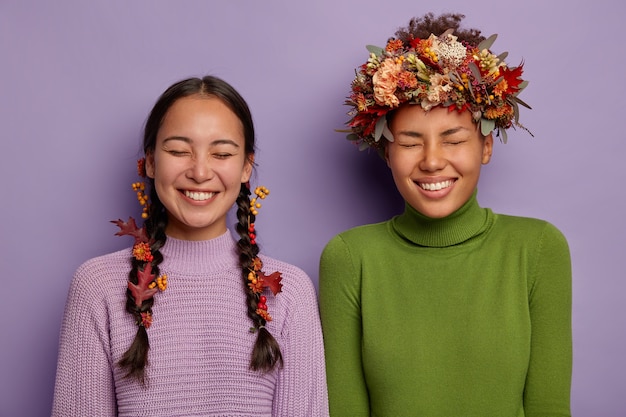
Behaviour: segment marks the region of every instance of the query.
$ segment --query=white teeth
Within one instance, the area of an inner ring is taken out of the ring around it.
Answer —
[[[419,183],[419,185],[422,189],[431,191],[435,191],[450,187],[454,181],[450,180],[434,183]]]
[[[185,191],[184,194],[189,198],[196,201],[202,201],[206,200],[210,198],[215,194],[211,192],[197,192]]]

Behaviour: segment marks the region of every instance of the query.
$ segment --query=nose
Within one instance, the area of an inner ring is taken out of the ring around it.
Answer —
[[[441,148],[436,144],[425,144],[422,151],[421,158],[419,164],[420,170],[427,172],[433,172],[441,170],[445,167],[445,159]]]
[[[191,165],[187,172],[187,177],[199,183],[209,180],[214,176],[214,172],[208,158],[193,158],[191,161]]]

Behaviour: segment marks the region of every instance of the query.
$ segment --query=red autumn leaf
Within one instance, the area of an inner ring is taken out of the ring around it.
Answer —
[[[521,76],[523,71],[523,63],[521,65],[513,69],[505,68],[501,69],[501,74],[507,82],[509,89],[509,91],[514,92],[518,90],[519,86],[522,82]]]
[[[138,276],[138,282],[139,283],[135,284],[129,281],[128,286],[135,300],[136,307],[141,307],[142,303],[146,300],[151,298],[158,290],[157,288],[149,288],[148,286],[153,282],[155,278],[155,274],[151,273],[151,265],[152,264],[148,263],[143,270],[138,270],[137,274]]]
[[[110,222],[116,224],[120,228],[119,232],[115,233],[115,236],[122,236],[126,235],[133,236],[136,242],[148,242],[148,238],[144,227],[138,228],[133,217],[129,217],[128,223],[120,219]]]
[[[280,282],[282,279],[281,272],[276,271],[269,275],[265,275],[262,271],[256,272],[262,280],[263,286],[270,289],[275,296],[281,291],[282,285]]]

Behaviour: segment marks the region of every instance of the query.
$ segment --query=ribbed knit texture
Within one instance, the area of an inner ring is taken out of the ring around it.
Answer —
[[[52,417],[141,416],[157,417],[191,416],[327,416],[328,411],[322,338],[315,291],[308,276],[298,268],[262,255],[265,273],[282,272],[283,291],[275,297],[267,292],[267,306],[273,320],[266,326],[280,344],[285,366],[268,374],[248,370],[256,335],[248,331],[253,324],[246,314],[244,286],[233,237],[228,232],[214,240],[195,242],[168,238],[161,251],[164,257],[159,269],[168,275],[168,289],[155,295],[152,326],[147,330],[150,343],[147,371],[147,387],[127,378],[117,363],[130,345],[137,331],[133,317],[125,311],[127,277],[130,270],[130,249],[89,260],[78,269],[71,284],[60,337],[60,347]]]
[[[354,228],[333,238],[323,251],[320,268],[320,304],[325,341],[331,417],[377,416],[382,417],[424,416],[430,417],[570,417],[571,345],[571,271],[569,251],[565,238],[553,225],[541,220],[500,215],[479,207],[475,195],[458,211],[443,219],[429,219],[407,205],[404,213],[386,222]]]

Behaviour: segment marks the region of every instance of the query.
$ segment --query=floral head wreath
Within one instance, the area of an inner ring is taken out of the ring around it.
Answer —
[[[351,94],[345,104],[354,108],[348,113],[353,118],[346,124],[350,127],[347,139],[360,145],[361,151],[369,146],[379,149],[383,148],[382,136],[393,142],[393,137],[387,126],[386,117],[388,112],[404,104],[419,104],[425,111],[439,105],[457,111],[470,111],[473,119],[479,126],[483,135],[487,135],[496,129],[503,143],[507,141],[506,129],[516,126],[526,130],[519,122],[519,105],[531,108],[517,97],[529,82],[521,80],[523,63],[516,67],[509,67],[504,61],[508,53],[503,53],[498,56],[491,53],[489,49],[498,35],[494,34],[475,47],[459,40],[448,30],[440,36],[432,34],[426,39],[410,39],[405,42],[399,39],[391,38],[384,49],[370,45],[366,46],[370,54],[368,61],[359,68],[352,83]]]

